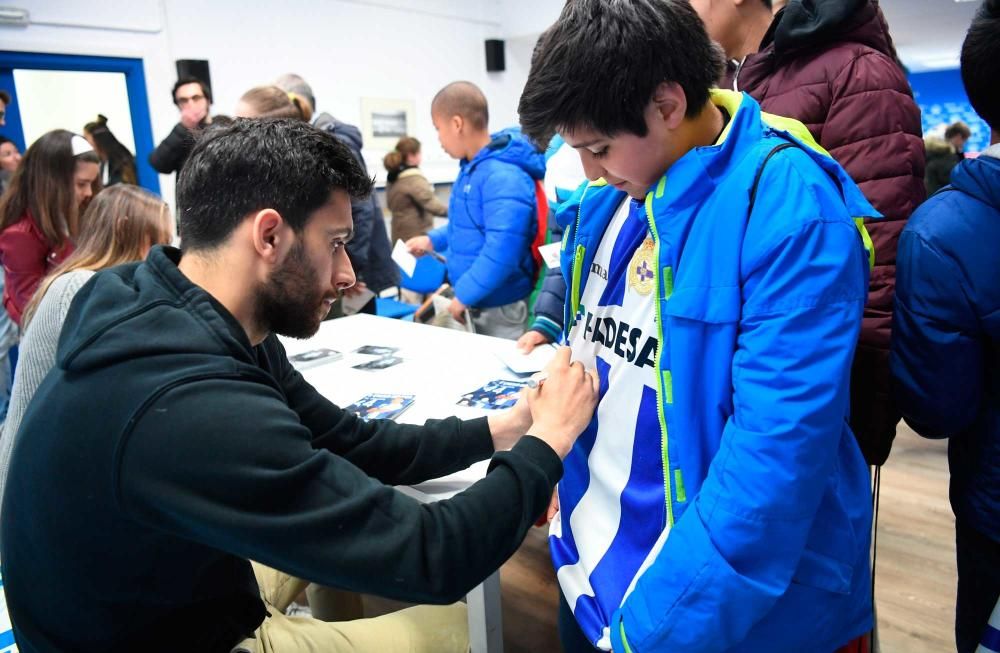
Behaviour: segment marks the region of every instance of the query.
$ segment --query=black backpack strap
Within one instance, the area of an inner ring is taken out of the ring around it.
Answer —
[[[797,146],[793,143],[787,141],[776,146],[768,153],[759,166],[756,172],[750,191],[750,197],[748,215],[752,214],[756,196],[764,168],[770,159],[779,151]]]

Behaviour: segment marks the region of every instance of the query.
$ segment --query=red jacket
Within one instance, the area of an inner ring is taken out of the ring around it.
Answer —
[[[747,57],[725,80],[729,86],[751,94],[767,112],[798,119],[846,170],[884,219],[867,224],[875,247],[875,261],[859,344],[852,372],[851,425],[870,463],[879,464],[887,457],[899,415],[890,400],[888,363],[897,240],[909,216],[925,198],[924,175],[925,158],[919,110],[897,58],[884,17],[875,0],[817,0],[791,3],[776,16],[757,53]]]
[[[0,232],[0,258],[5,272],[5,284],[3,294],[3,305],[11,318],[20,326],[23,312],[44,277],[71,254],[74,248],[72,243],[67,240],[61,248],[54,248],[47,242],[43,234],[29,214],[25,214],[20,220]]]

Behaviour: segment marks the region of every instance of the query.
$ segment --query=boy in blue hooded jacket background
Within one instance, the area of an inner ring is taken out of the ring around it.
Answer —
[[[974,159],[965,159],[951,172],[951,183],[926,201],[912,216],[900,239],[897,258],[897,282],[890,363],[898,404],[908,424],[920,435],[931,438],[949,437],[950,498],[955,516],[958,581],[955,633],[958,653],[973,653],[981,639],[990,650],[1000,647],[1000,631],[986,625],[1000,594],[1000,344],[1000,277],[997,273],[997,253],[1000,248],[1000,85],[1000,0],[985,0],[972,24],[962,48],[961,71],[969,101],[991,128],[991,146]]]
[[[869,561],[871,502],[868,469],[848,424],[850,368],[864,305],[872,250],[853,217],[879,217],[842,168],[817,145],[800,122],[763,114],[750,95],[712,89],[723,60],[687,0],[574,0],[540,39],[518,110],[525,134],[543,146],[556,131],[579,153],[589,183],[562,207],[557,217],[564,228],[562,266],[568,289],[563,327],[575,360],[599,370],[601,399],[593,420],[566,459],[549,541],[561,592],[560,634],[565,651],[831,653],[863,637],[873,626]]]
[[[439,91],[432,102],[432,119],[443,150],[462,162],[449,199],[449,225],[406,241],[407,248],[417,256],[431,250],[449,250],[447,261],[448,275],[455,294],[448,311],[457,320],[464,323],[466,308],[471,316],[476,332],[516,340],[523,332],[528,316],[528,298],[533,289],[537,269],[530,249],[538,228],[535,182],[545,176],[544,154],[522,136],[517,128],[490,134],[487,101],[480,89],[470,82],[461,81],[451,83]]]

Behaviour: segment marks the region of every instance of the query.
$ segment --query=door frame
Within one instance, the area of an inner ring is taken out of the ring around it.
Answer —
[[[11,105],[7,107],[6,124],[0,132],[16,143],[23,152],[25,148],[23,128],[13,75],[13,69],[49,70],[121,73],[125,75],[126,86],[136,150],[135,154],[138,185],[159,195],[160,189],[158,174],[149,163],[148,158],[154,147],[143,60],[138,58],[45,53],[0,50],[0,87],[9,92],[12,98]]]

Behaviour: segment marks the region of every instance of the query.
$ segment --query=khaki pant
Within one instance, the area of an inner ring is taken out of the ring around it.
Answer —
[[[255,637],[244,642],[233,650],[254,653],[437,653],[468,653],[469,645],[466,607],[460,603],[449,606],[417,606],[379,617],[342,622],[326,622],[306,617],[289,617],[284,615],[285,609],[306,586],[307,582],[253,562],[254,571],[269,615],[255,633]]]

